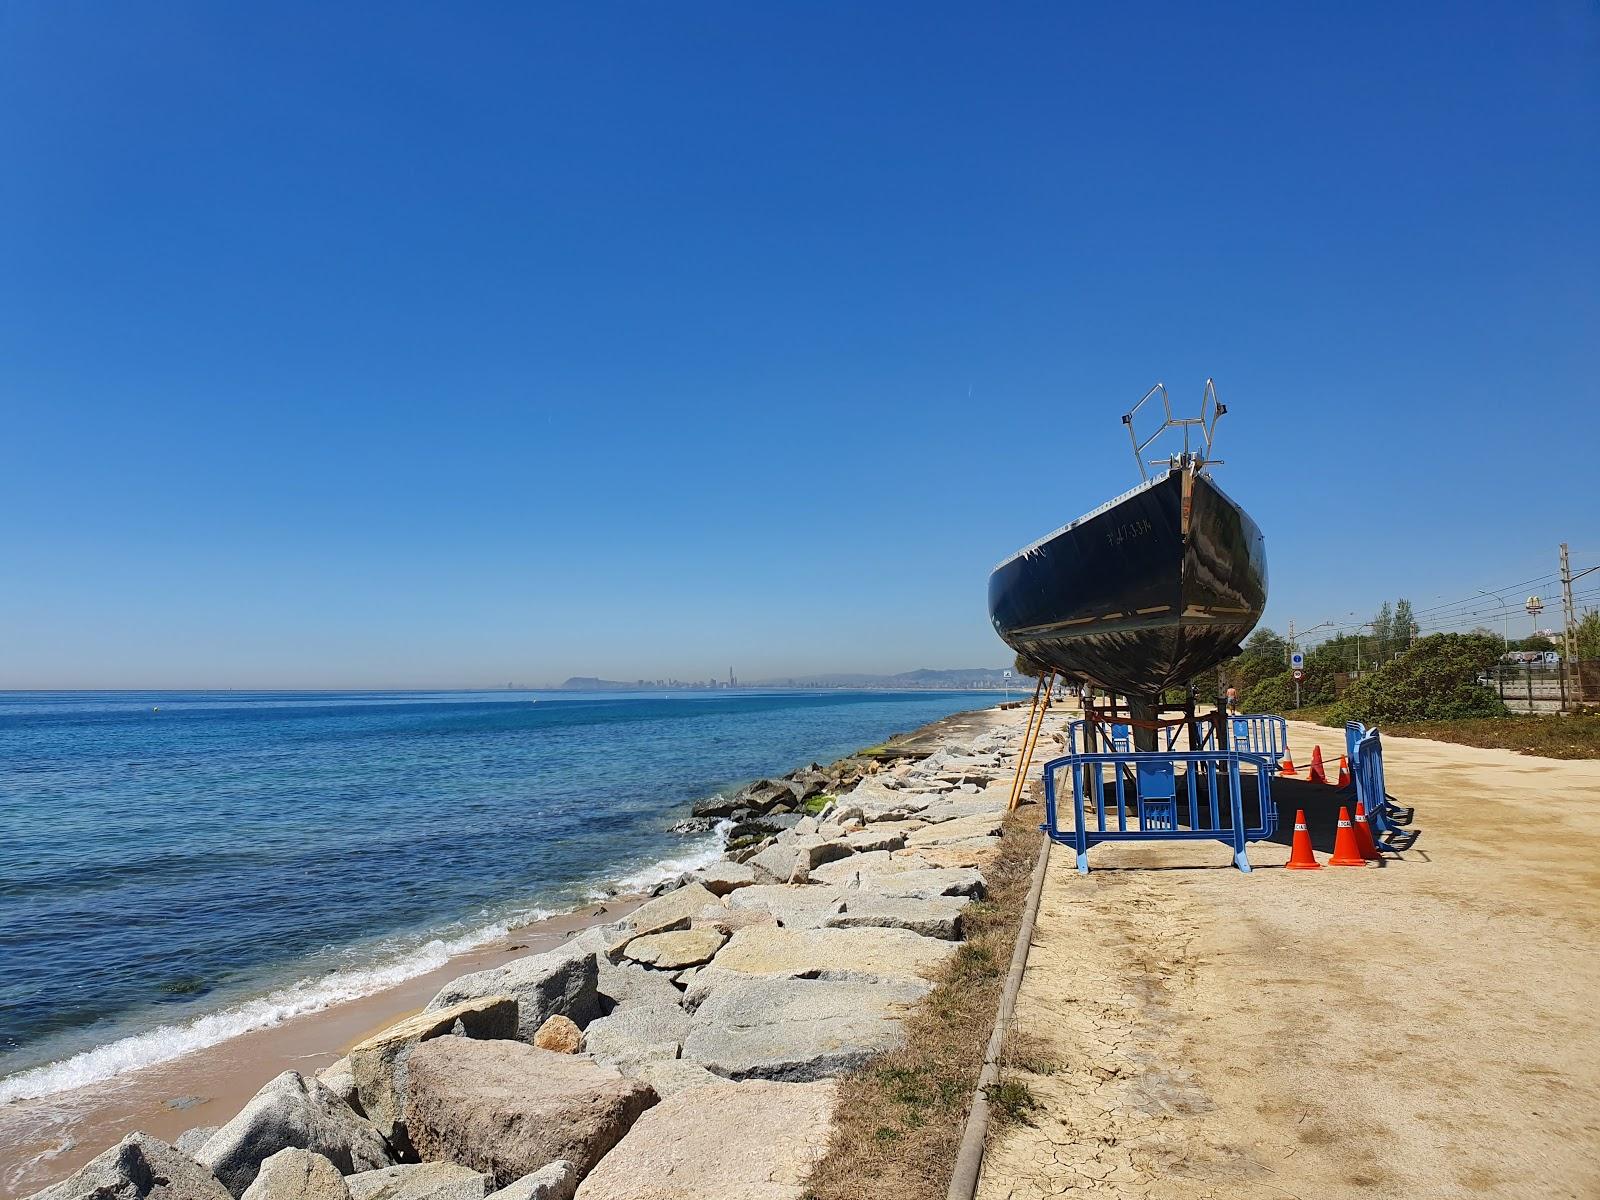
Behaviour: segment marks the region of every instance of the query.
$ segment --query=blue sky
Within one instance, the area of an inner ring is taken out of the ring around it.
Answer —
[[[1600,20],[1591,4],[989,6],[0,3],[0,562],[0,686],[414,686],[639,675],[780,674],[1002,663],[984,603],[993,563],[1136,480],[1118,416],[1159,378],[1190,403],[1212,375],[1226,403],[1219,477],[1268,535],[1272,624],[1315,624],[1405,594],[1420,608],[1554,571],[1562,539],[1580,568],[1600,560],[1600,221]]]

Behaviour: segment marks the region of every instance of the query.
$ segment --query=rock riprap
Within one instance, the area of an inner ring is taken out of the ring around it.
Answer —
[[[502,966],[463,976],[445,985],[427,1006],[428,1013],[444,1010],[466,1002],[493,997],[510,997],[518,1003],[518,1038],[531,1043],[539,1027],[552,1015],[565,1015],[581,1028],[601,1014],[596,953],[572,942],[559,949],[518,959]]]
[[[716,928],[699,927],[641,936],[628,942],[623,952],[625,957],[643,965],[666,970],[679,970],[710,961],[727,940],[727,935]]]
[[[910,1007],[925,996],[932,986],[919,980],[875,981],[755,976],[720,981],[700,1002],[682,1048],[683,1057],[729,1080],[755,1078],[799,1082],[828,1078],[859,1067],[876,1054],[897,1047],[903,1039],[901,1022]]]
[[[950,942],[894,928],[832,929],[793,929],[758,926],[739,930],[696,981],[697,988],[708,974],[785,975],[806,974],[821,978],[924,979],[955,949]]]
[[[504,995],[464,1001],[449,1007],[417,1014],[356,1045],[347,1057],[360,1109],[396,1150],[405,1151],[409,1146],[400,1114],[406,1082],[406,1060],[415,1046],[433,1038],[450,1034],[489,1039],[515,1038],[518,1030],[518,1001]]]
[[[350,1176],[346,1180],[351,1200],[483,1200],[491,1188],[487,1175],[447,1161],[400,1165]]]
[[[769,912],[784,928],[848,928],[869,927],[900,928],[931,937],[948,940],[960,939],[962,926],[961,912],[967,902],[959,897],[909,898],[834,886],[785,887],[776,885],[760,885],[742,891],[731,902],[732,906]]]
[[[350,1200],[350,1194],[343,1176],[330,1160],[319,1154],[296,1148],[287,1148],[268,1157],[261,1164],[256,1177],[244,1194],[244,1200]]]
[[[290,1071],[277,1076],[258,1092],[233,1119],[222,1126],[197,1152],[197,1160],[209,1168],[234,1197],[240,1197],[254,1180],[263,1160],[287,1148],[309,1150],[326,1158],[344,1175],[391,1165],[392,1157],[386,1141],[373,1125],[321,1084]]]
[[[413,1144],[423,1160],[455,1162],[488,1175],[501,1188],[559,1158],[571,1162],[581,1178],[620,1140],[640,1114],[657,1100],[649,1084],[626,1078],[615,1069],[581,1057],[548,1052],[516,1041],[485,1041],[446,1035],[417,1045],[408,1059],[409,1081],[403,1116]]]
[[[550,1017],[540,1027],[536,1033],[532,1044],[539,1049],[568,1054],[576,1053],[580,1050],[582,1043],[582,1031],[568,1018],[558,1014]]]
[[[642,905],[626,917],[622,923],[627,931],[614,945],[611,957],[614,961],[632,938],[688,928],[694,915],[706,906],[720,904],[719,898],[701,883],[691,882],[675,890]]]
[[[524,1176],[490,1195],[490,1200],[572,1200],[579,1182],[579,1176],[575,1167],[569,1162],[558,1160]]]
[[[630,1065],[653,1061],[678,1059],[681,1045],[689,1030],[691,1017],[678,1003],[667,1005],[642,1005],[621,1009],[592,1023],[585,1032],[583,1049],[598,1061],[626,1068]]]
[[[623,1140],[578,1189],[578,1200],[800,1200],[806,1179],[826,1149],[836,1100],[836,1085],[829,1081],[805,1084],[761,1083],[707,1085],[683,1090],[645,1114]]]
[[[231,1200],[228,1192],[209,1168],[165,1142],[141,1133],[134,1133],[91,1161],[69,1178],[37,1193],[31,1200]]]

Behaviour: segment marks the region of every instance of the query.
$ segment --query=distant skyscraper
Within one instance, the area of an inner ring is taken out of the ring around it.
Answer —
[[[730,665],[729,672],[729,680],[728,685],[730,689],[736,687],[736,682],[733,668]]]

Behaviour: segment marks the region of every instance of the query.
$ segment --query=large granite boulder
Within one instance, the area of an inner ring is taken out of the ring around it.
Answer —
[[[648,1061],[677,1059],[682,1041],[689,1031],[690,1017],[680,1005],[634,1006],[622,1009],[592,1023],[585,1032],[583,1049],[598,1061],[624,1068],[632,1064]]]
[[[614,944],[611,958],[615,961],[630,935],[634,937],[688,928],[694,915],[708,905],[720,904],[719,898],[701,883],[691,882],[642,905],[624,918],[622,924],[627,932]]]
[[[991,817],[998,823],[1004,819],[1008,797],[1002,793],[997,800],[992,801],[982,796],[942,802],[931,806],[920,815],[922,821],[928,824],[942,824],[961,819]]]
[[[806,1083],[857,1068],[876,1054],[903,1044],[901,1022],[908,1009],[927,994],[932,985],[920,980],[870,981],[760,976],[720,981],[701,1001],[683,1045],[683,1058],[729,1079],[762,1078]]]
[[[593,952],[597,957],[597,989],[601,1014],[609,1013],[618,1007],[634,1004],[678,1003],[681,994],[672,984],[670,975],[641,966],[619,955],[614,963],[607,952],[619,942],[624,942],[632,932],[625,920],[609,924],[593,926],[575,935],[567,944],[572,952]],[[720,900],[715,900],[707,908],[725,912]]]
[[[362,1111],[357,1093],[354,1076],[350,1065],[349,1056],[344,1056],[314,1073],[315,1079],[362,1115],[366,1115]]]
[[[680,1059],[675,1060],[662,1058],[615,1064],[626,1076],[644,1081],[654,1088],[660,1098],[664,1098],[690,1087],[723,1082],[722,1077],[711,1073],[702,1066]]]
[[[715,895],[724,896],[739,888],[756,883],[754,871],[749,865],[722,861],[702,869],[698,873],[699,882]]]
[[[97,1157],[67,1179],[35,1194],[30,1200],[230,1200],[229,1193],[207,1167],[167,1143],[142,1133],[134,1133]]]
[[[997,812],[976,814],[937,823],[911,833],[906,837],[905,846],[909,849],[953,843],[975,838],[999,837],[1004,814]]]
[[[828,1147],[836,1089],[832,1082],[803,1084],[761,1083],[707,1085],[679,1092],[644,1115],[620,1144],[579,1187],[580,1200],[801,1200],[805,1182]]]
[[[559,1159],[521,1178],[503,1188],[490,1194],[490,1200],[572,1200],[579,1182],[579,1174],[572,1163]]]
[[[812,871],[809,882],[842,885],[849,884],[866,877],[917,869],[926,865],[912,855],[896,854],[886,851],[870,851],[818,866]]]
[[[1003,841],[998,837],[975,837],[961,839],[944,844],[920,847],[915,855],[932,867],[943,868],[962,868],[981,869],[992,861]]]
[[[596,954],[575,940],[555,950],[518,959],[502,966],[462,976],[445,985],[429,1003],[425,1012],[436,1012],[470,1001],[493,997],[508,997],[516,1001],[518,1012],[517,1037],[530,1043],[540,1026],[552,1015],[565,1015],[581,1028],[601,1013]]]
[[[391,1165],[390,1149],[377,1129],[321,1084],[290,1071],[277,1076],[258,1092],[233,1119],[226,1123],[201,1147],[196,1159],[211,1169],[232,1195],[240,1197],[254,1180],[262,1161],[281,1150],[294,1147],[325,1156],[344,1175]]]
[[[886,824],[877,824],[856,832],[847,833],[842,840],[854,853],[885,852],[902,849],[906,843],[906,833]]]
[[[625,957],[643,965],[663,970],[678,970],[702,964],[712,959],[727,939],[727,934],[718,929],[704,925],[700,927],[647,935],[630,940],[623,952]]]
[[[213,1125],[195,1127],[185,1131],[172,1141],[172,1146],[181,1153],[193,1158],[204,1144],[221,1127]]]
[[[886,896],[923,897],[950,896],[981,897],[985,891],[985,881],[981,870],[968,867],[929,867],[920,855],[873,855],[859,856],[819,869],[813,880],[854,889],[872,891]]]
[[[400,1114],[406,1082],[406,1060],[415,1045],[447,1033],[480,1038],[514,1038],[518,1031],[518,1001],[506,996],[488,996],[417,1014],[357,1044],[347,1056],[361,1109],[392,1146],[403,1153],[409,1148]]]
[[[286,1148],[268,1157],[262,1162],[255,1178],[244,1193],[244,1200],[350,1200],[350,1194],[341,1174],[331,1161],[322,1155],[298,1148]]]
[[[844,840],[829,840],[817,833],[805,834],[791,833],[779,838],[775,843],[750,860],[748,864],[752,869],[758,881],[770,883],[805,882],[809,877],[810,871],[823,864],[851,855],[855,851]]]
[[[483,1200],[490,1188],[488,1176],[466,1167],[444,1161],[401,1165],[353,1175],[346,1180],[351,1200]]]
[[[409,1083],[402,1115],[412,1141],[422,1159],[456,1162],[488,1175],[501,1188],[556,1159],[571,1161],[581,1178],[619,1141],[638,1116],[658,1098],[649,1084],[624,1078],[617,1070],[583,1058],[540,1050],[517,1041],[486,1041],[446,1035],[417,1045],[408,1059]]]
[[[645,967],[627,960],[614,964],[602,956],[599,961],[599,974],[598,985],[603,1010],[609,1014],[617,1009],[637,1005],[676,1004],[681,998],[681,994],[671,981],[670,974]]]
[[[581,1047],[582,1039],[582,1032],[570,1019],[558,1014],[549,1018],[537,1031],[532,1043],[536,1048],[562,1053],[577,1053]]]
[[[702,970],[690,991],[705,990],[702,984],[708,976],[723,977],[735,973],[749,975],[805,975],[830,979],[849,978],[899,980],[924,980],[955,948],[950,942],[894,928],[846,929],[797,929],[757,926],[739,930],[722,950],[712,965]]]
[[[740,794],[730,797],[719,793],[692,805],[691,812],[693,818],[714,821],[732,818],[749,810],[749,806]]]
[[[960,898],[914,899],[834,886],[787,887],[776,885],[759,885],[742,891],[731,903],[737,908],[757,908],[770,912],[784,928],[847,928],[870,927],[900,928],[931,937],[957,941],[962,935],[961,911],[966,901]]]
[[[918,815],[931,803],[930,797],[889,786],[880,776],[863,779],[853,790],[839,797],[840,810],[848,807],[859,809],[865,822],[902,819]]]

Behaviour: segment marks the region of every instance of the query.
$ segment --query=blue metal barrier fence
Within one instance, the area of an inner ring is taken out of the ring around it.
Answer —
[[[1231,847],[1235,864],[1241,871],[1250,872],[1245,843],[1272,837],[1279,821],[1270,791],[1275,762],[1265,754],[1236,750],[1154,753],[1072,753],[1045,764],[1046,832],[1054,841],[1075,847],[1079,872],[1088,873],[1088,848],[1099,843],[1182,840],[1219,841]],[[1072,784],[1070,805],[1060,804],[1058,779],[1069,770]],[[1253,803],[1246,804],[1246,788],[1253,782]],[[1061,827],[1067,811],[1071,817],[1071,828]]]

